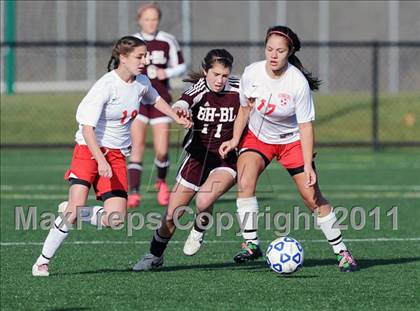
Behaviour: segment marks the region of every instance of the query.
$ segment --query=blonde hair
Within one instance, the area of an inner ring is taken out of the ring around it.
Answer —
[[[162,13],[161,9],[160,8],[156,2],[151,2],[140,6],[137,10],[137,18],[139,19],[143,13],[145,11],[148,9],[154,9],[157,11],[159,20],[161,19]]]

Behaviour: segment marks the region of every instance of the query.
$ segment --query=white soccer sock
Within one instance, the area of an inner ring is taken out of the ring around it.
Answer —
[[[328,241],[331,246],[332,246],[334,253],[338,254],[341,250],[347,250],[347,248],[343,241],[341,230],[337,228],[333,228],[334,223],[337,221],[336,216],[332,209],[329,215],[322,217],[317,216],[317,222]]]
[[[69,233],[69,228],[60,216],[58,216],[55,221],[53,226],[50,230],[48,235],[44,243],[41,254],[37,260],[37,264],[48,264],[51,259],[67,237]]]
[[[94,206],[92,207],[83,207],[79,213],[83,222],[86,222],[98,227],[103,225],[102,222],[102,215],[105,209],[101,206]]]
[[[242,235],[246,242],[251,242],[255,244],[259,245],[259,241],[257,236],[258,224],[258,203],[255,196],[248,198],[238,198],[236,202],[237,204],[237,212],[240,223],[240,226],[242,231]]]

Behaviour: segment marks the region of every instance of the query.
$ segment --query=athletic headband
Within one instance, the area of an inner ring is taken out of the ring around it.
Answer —
[[[285,33],[281,31],[273,30],[269,32],[266,37],[267,39],[270,35],[274,34],[278,34],[284,37],[286,37],[293,47],[293,42],[289,36]]]

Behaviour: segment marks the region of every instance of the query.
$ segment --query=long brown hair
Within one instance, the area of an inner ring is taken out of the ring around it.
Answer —
[[[134,48],[138,47],[139,46],[146,46],[146,43],[142,40],[136,37],[132,36],[125,36],[120,39],[117,42],[113,47],[111,57],[108,63],[108,71],[113,71],[111,70],[117,69],[120,63],[120,55],[127,55],[134,50]]]
[[[207,71],[213,67],[215,63],[219,63],[225,67],[231,70],[233,65],[234,59],[232,55],[225,49],[214,49],[209,51],[202,61],[201,66],[202,70]],[[196,83],[200,78],[206,77],[202,71],[198,72],[193,71],[189,73],[187,78],[182,80],[185,82]]]
[[[310,72],[304,68],[303,64],[295,54],[295,53],[299,51],[301,47],[301,43],[296,33],[289,28],[285,26],[273,26],[268,29],[266,36],[265,43],[266,45],[268,40],[271,35],[279,35],[287,39],[289,47],[289,49],[291,52],[288,58],[289,62],[300,70],[305,77],[309,84],[311,90],[318,90],[321,83],[321,80],[320,80]]]

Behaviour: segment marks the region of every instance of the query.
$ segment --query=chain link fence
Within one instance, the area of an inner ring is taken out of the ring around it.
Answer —
[[[339,146],[370,146],[377,147],[389,145],[420,146],[420,42],[402,42],[398,43],[374,42],[304,42],[301,50],[297,54],[306,68],[323,80],[320,91],[314,94],[317,114],[315,126],[318,145]],[[15,54],[15,95],[9,96],[2,94],[1,109],[1,147],[14,146],[33,146],[37,145],[58,146],[72,145],[74,132],[76,128],[75,115],[76,107],[87,90],[99,76],[105,73],[113,42],[33,42],[28,41],[1,45],[2,52],[13,47]],[[198,70],[202,58],[210,49],[224,47],[235,57],[233,73],[239,76],[247,64],[264,58],[262,42],[194,42],[187,45],[191,51],[191,69]],[[174,98],[178,96],[186,86],[179,79],[172,82]]]

